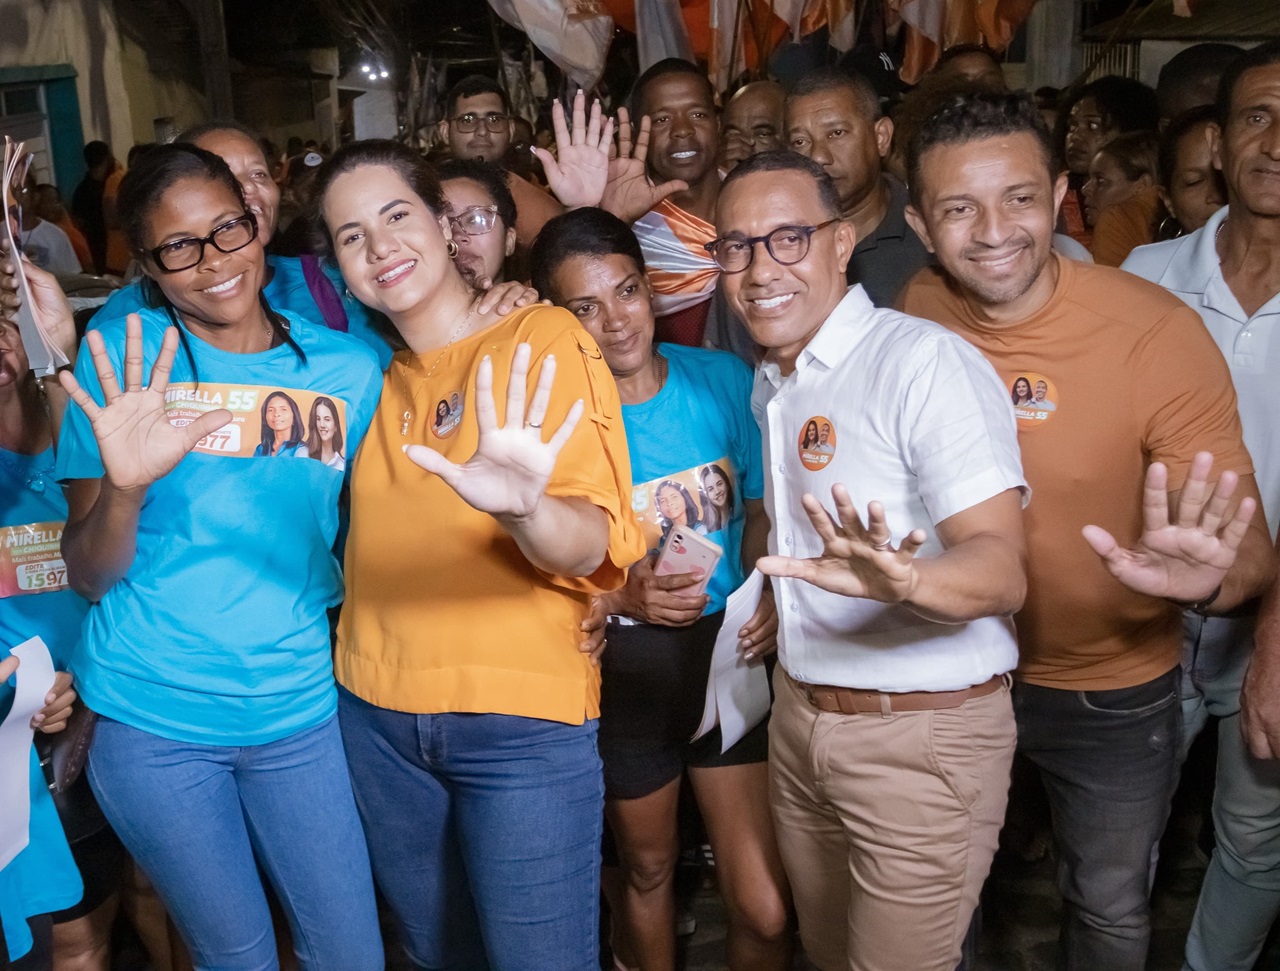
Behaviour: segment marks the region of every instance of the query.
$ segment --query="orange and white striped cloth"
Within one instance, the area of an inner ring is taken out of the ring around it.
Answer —
[[[633,229],[642,249],[652,290],[655,316],[661,317],[684,310],[711,299],[721,270],[703,247],[716,238],[715,227],[710,223],[686,211],[667,200],[663,200],[633,224]]]

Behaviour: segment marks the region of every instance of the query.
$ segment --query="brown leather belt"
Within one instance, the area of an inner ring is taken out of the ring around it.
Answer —
[[[958,708],[967,701],[994,693],[1009,682],[1009,675],[996,675],[985,682],[965,689],[936,692],[923,691],[896,693],[873,691],[842,687],[795,682],[813,706],[821,711],[846,714],[876,714],[887,715],[897,712],[923,711]]]

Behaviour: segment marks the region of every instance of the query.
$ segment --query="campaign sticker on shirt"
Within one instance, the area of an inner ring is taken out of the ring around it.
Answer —
[[[166,391],[165,410],[170,424],[181,428],[211,410],[226,409],[233,413],[232,421],[200,440],[193,451],[225,457],[282,457],[315,458],[336,469],[345,464],[346,403],[340,398],[303,390],[201,382],[171,384]]]
[[[683,471],[670,473],[645,483],[635,484],[632,490],[632,506],[649,550],[658,550],[673,526],[684,526],[702,534],[713,533],[725,528],[739,514],[740,504],[735,492],[738,476],[734,466],[726,456]]]
[[[834,426],[830,420],[823,416],[814,416],[805,423],[800,432],[798,440],[799,459],[804,467],[812,471],[820,471],[828,466],[836,450],[837,438]]]
[[[59,550],[65,522],[43,522],[30,524],[0,527],[0,599],[16,595],[53,592],[67,587],[66,567]]]
[[[1019,428],[1030,428],[1039,426],[1050,420],[1057,410],[1059,401],[1055,384],[1045,376],[1035,372],[1022,372],[1010,377],[1006,376],[1010,390],[1011,399]]]
[[[429,424],[430,431],[436,438],[445,439],[452,435],[461,424],[465,406],[461,392],[455,391],[446,398],[442,398],[435,404]]]

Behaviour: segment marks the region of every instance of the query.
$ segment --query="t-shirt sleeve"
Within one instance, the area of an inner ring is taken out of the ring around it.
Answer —
[[[61,482],[79,479],[100,479],[104,473],[97,442],[87,415],[79,405],[72,401],[67,404],[60,432],[54,475]],[[100,407],[105,400],[86,337],[81,343],[74,372],[77,382]],[[118,354],[107,340],[107,353],[118,375],[120,372]]]
[[[939,335],[921,347],[932,345],[932,352],[923,358],[904,390],[901,433],[907,445],[908,461],[918,480],[919,492],[934,524],[1012,488],[1022,489],[1025,504],[1028,492],[1022,469],[1015,420],[1008,395],[989,363],[975,349],[954,335]]]
[[[1152,242],[1147,210],[1138,197],[1102,210],[1097,219],[1092,239],[1092,254],[1095,262],[1100,265],[1119,267],[1135,248]]]
[[[736,452],[735,458],[739,465],[743,494],[743,498],[751,500],[763,499],[764,493],[762,447],[761,432],[752,409],[752,394],[754,379],[752,371],[735,358],[730,370]]]
[[[1229,469],[1243,475],[1254,472],[1251,458],[1244,444],[1235,391],[1226,361],[1196,312],[1180,305],[1151,327],[1145,339],[1135,347],[1133,366],[1127,370],[1132,375],[1131,400],[1143,434],[1144,447],[1151,462],[1164,462],[1169,469],[1169,489],[1180,489],[1196,452],[1208,451],[1214,454],[1214,477]]]
[[[606,512],[609,520],[608,548],[602,565],[588,577],[564,577],[545,574],[556,585],[593,594],[616,589],[625,582],[627,568],[645,554],[645,543],[630,504],[631,469],[617,388],[595,340],[574,321],[569,327],[552,320],[558,331],[544,347],[534,345],[528,385],[531,399],[542,361],[549,354],[555,355],[557,368],[543,435],[548,437],[555,432],[575,401],[582,398],[585,408],[577,427],[560,453],[546,493],[553,496],[585,498]]]
[[[81,272],[80,261],[66,233],[53,223],[45,221],[40,225],[44,231],[41,236],[48,246],[48,265],[43,268],[56,275],[71,275]]]

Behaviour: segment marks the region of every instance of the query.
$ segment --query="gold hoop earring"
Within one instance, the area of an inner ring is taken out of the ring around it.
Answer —
[[[449,259],[456,259],[459,252],[459,248],[457,243],[452,239],[448,239],[446,245],[446,249]]]

